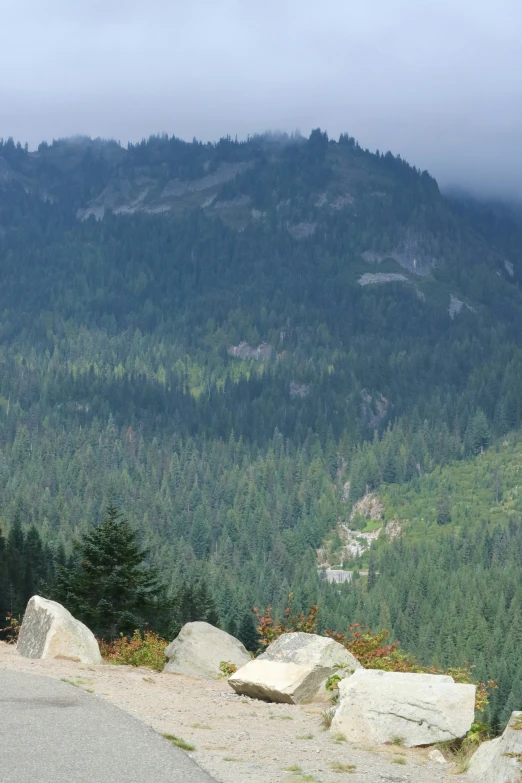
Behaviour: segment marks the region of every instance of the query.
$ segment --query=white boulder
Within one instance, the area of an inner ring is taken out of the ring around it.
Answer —
[[[207,679],[218,679],[222,674],[220,667],[221,662],[230,663],[239,668],[251,660],[251,656],[239,640],[227,633],[205,622],[198,621],[185,624],[178,635],[165,650],[165,655],[168,660],[162,671],[166,672],[198,676]]]
[[[445,764],[447,763],[446,759],[442,753],[437,749],[432,749],[428,754],[429,760],[435,763],[441,764]]]
[[[82,623],[73,617],[69,611],[59,603],[45,599],[39,596],[33,596],[28,603],[20,630],[17,646],[18,653],[25,657],[44,659],[63,658],[89,664],[101,664],[102,660],[96,639],[91,631]]]
[[[375,744],[384,744],[400,740],[407,747],[428,745],[465,736],[474,719],[475,699],[475,686],[470,684],[456,684],[451,677],[440,675],[386,672],[377,670],[357,670],[351,677],[339,683],[340,703],[332,721],[331,730],[332,734],[343,734],[348,742],[369,742]]]
[[[504,733],[499,737],[491,741],[483,743],[474,754],[471,759],[467,777],[473,783],[512,783],[522,780],[522,712],[513,712]]]
[[[321,693],[326,693],[324,686],[328,677],[335,673],[342,677],[348,676],[361,666],[354,656],[340,644],[332,639],[316,635],[296,632],[282,635],[274,642],[256,659],[249,662],[229,678],[228,682],[237,693],[268,701],[297,704],[309,702]]]

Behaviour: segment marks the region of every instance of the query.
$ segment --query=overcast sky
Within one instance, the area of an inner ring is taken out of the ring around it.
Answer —
[[[78,133],[115,138],[123,143],[158,132],[214,140],[225,134],[243,136],[268,129],[299,130],[304,134],[319,126],[333,137],[346,130],[364,146],[397,152],[419,167],[429,169],[443,185],[454,184],[498,194],[522,194],[522,0],[182,0],[1,0],[0,5],[0,137],[12,136],[35,147],[40,141]]]

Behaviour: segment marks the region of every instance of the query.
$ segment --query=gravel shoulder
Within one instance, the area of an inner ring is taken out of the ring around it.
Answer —
[[[407,749],[393,746],[377,747],[356,745],[334,740],[321,726],[321,715],[325,705],[315,704],[298,706],[270,704],[237,696],[224,681],[214,682],[176,674],[158,673],[146,669],[104,664],[96,666],[65,660],[42,661],[22,658],[12,646],[0,642],[0,670],[23,672],[64,680],[94,694],[137,718],[161,734],[167,733],[179,737],[196,747],[189,755],[220,783],[292,783],[305,780],[326,783],[347,779],[352,783],[377,783],[384,781],[419,783],[448,783],[455,780],[450,765],[440,765],[428,760],[428,749]],[[456,779],[464,783],[467,776],[461,775]]]

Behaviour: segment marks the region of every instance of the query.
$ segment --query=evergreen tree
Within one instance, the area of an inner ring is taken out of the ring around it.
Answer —
[[[451,523],[451,509],[450,502],[449,493],[446,486],[441,493],[437,505],[437,525],[445,525]]]
[[[197,621],[202,621],[218,627],[220,626],[220,617],[213,597],[205,580],[200,578],[199,580],[191,580],[183,584],[176,594],[174,604],[175,608],[174,615],[174,621],[177,632],[186,623]]]
[[[259,640],[256,625],[252,611],[245,610],[242,615],[241,618],[238,631],[238,637],[248,651],[255,653],[259,647]]]
[[[139,547],[136,534],[114,505],[109,504],[105,520],[87,534],[76,545],[77,563],[75,568],[59,567],[55,592],[72,614],[85,623],[94,633],[102,638],[113,638],[120,633],[128,634],[149,624],[157,626],[159,617],[163,618],[169,603],[156,569],[146,564],[147,552]]]

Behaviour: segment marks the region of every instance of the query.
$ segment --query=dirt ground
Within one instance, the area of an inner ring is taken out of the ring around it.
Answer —
[[[190,754],[200,766],[222,783],[297,783],[301,781],[319,781],[329,783],[345,779],[353,783],[378,783],[382,781],[418,783],[448,783],[454,779],[450,764],[441,765],[428,760],[429,749],[408,749],[393,746],[375,747],[352,745],[334,738],[321,727],[321,715],[325,705],[298,706],[270,704],[237,696],[225,681],[213,682],[193,677],[152,672],[148,669],[109,665],[87,665],[66,660],[41,661],[22,658],[12,646],[0,642],[0,668],[57,678],[66,681],[114,704],[152,727],[159,733],[175,735],[196,747]],[[464,783],[466,775],[456,778]]]

